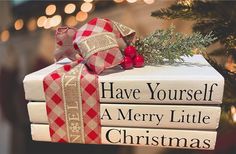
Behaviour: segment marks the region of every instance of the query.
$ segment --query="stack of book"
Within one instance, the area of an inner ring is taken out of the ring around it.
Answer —
[[[214,150],[217,134],[216,129],[218,128],[221,110],[218,105],[222,102],[224,79],[201,55],[195,55],[192,57],[184,57],[184,62],[177,62],[173,64],[169,64],[157,66],[147,66],[123,71],[119,68],[109,69],[99,75],[99,88],[100,105],[101,133],[101,144],[107,144],[134,145],[146,145],[162,147],[169,147]],[[24,78],[24,84],[26,99],[29,100],[28,109],[31,125],[32,139],[38,141],[50,141],[49,129],[43,85],[43,80],[46,75],[62,66],[67,60],[64,60],[60,62],[28,75]]]

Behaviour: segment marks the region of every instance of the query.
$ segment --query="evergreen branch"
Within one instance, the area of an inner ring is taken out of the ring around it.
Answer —
[[[193,54],[192,50],[193,51],[194,49],[201,50],[205,49],[205,47],[211,44],[216,38],[213,37],[212,33],[208,33],[210,34],[204,36],[199,33],[193,33],[192,35],[188,36],[184,35],[180,33],[175,33],[174,30],[174,26],[171,26],[169,29],[165,30],[158,30],[149,36],[141,40],[136,40],[135,45],[139,53],[144,56],[145,60],[145,63],[152,65],[159,64],[163,64],[164,62],[173,63],[177,60],[179,61],[183,61],[184,60],[180,57],[183,56],[192,56]]]
[[[167,8],[166,8],[152,12],[152,16],[157,17],[163,19],[175,19],[179,18],[187,20],[193,20],[197,21],[193,27],[193,31],[195,32],[199,31],[203,34],[207,34],[212,31],[217,38],[216,42],[219,40],[221,44],[223,44],[228,49],[235,48],[236,44],[236,29],[235,24],[236,14],[234,10],[236,9],[236,3],[233,1],[228,1],[206,0],[202,1],[196,0],[181,0]]]

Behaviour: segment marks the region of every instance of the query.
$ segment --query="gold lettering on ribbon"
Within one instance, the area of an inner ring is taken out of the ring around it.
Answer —
[[[123,37],[130,35],[131,34],[136,32],[132,29],[124,25],[114,21],[112,21],[113,23],[117,28],[120,32]]]
[[[118,45],[114,34],[110,32],[102,32],[90,36],[84,39],[77,44],[84,58],[86,59],[92,55],[93,54],[99,51],[106,50],[114,47],[118,47]]]
[[[80,84],[80,77],[79,75],[83,68],[83,64],[79,64],[76,66],[71,70],[63,75],[62,80],[62,89],[65,112],[66,121],[67,133],[68,141],[72,143],[85,143],[84,138],[84,130],[82,112],[82,103],[80,97],[81,97]]]

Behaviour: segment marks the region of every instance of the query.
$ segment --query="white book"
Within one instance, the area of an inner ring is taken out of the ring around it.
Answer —
[[[224,84],[224,78],[200,55],[195,55],[192,57],[183,57],[185,62],[177,62],[173,64],[160,65],[156,66],[146,66],[142,68],[136,68],[129,70],[123,70],[119,67],[107,70],[100,74],[98,78],[99,86],[98,84],[99,92],[100,102],[115,103],[134,103],[167,104],[218,104],[222,103],[223,90]],[[43,80],[46,75],[55,70],[63,66],[61,63],[65,63],[69,60],[63,60],[58,63],[53,64],[50,66],[36,72],[30,74],[25,77],[24,82],[25,95],[27,100],[38,101],[45,101],[45,98],[43,88]]]
[[[221,109],[220,107],[204,106],[197,106],[175,105],[143,105],[137,104],[139,105],[121,104],[100,104],[100,117],[102,126],[119,126],[126,127],[165,128],[198,129],[205,129],[210,130],[217,129],[219,124]],[[48,124],[48,120],[46,110],[46,102],[29,102],[28,105],[29,118],[32,123],[41,123]]]
[[[104,144],[125,145],[148,146],[160,147],[179,148],[194,149],[213,150],[215,146],[217,131],[203,131],[189,130],[167,129],[159,129],[137,128],[115,127],[101,127],[101,143]],[[36,141],[46,141],[51,142],[49,131],[49,126],[40,124],[31,124],[31,129],[32,139]]]

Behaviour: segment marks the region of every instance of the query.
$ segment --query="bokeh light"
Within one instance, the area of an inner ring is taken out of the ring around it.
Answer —
[[[18,30],[22,29],[24,24],[23,20],[21,19],[17,19],[14,24],[15,29]]]
[[[84,0],[85,2],[89,2],[90,3],[94,1],[92,0]]]
[[[73,27],[77,25],[77,22],[75,16],[71,16],[67,18],[65,23],[66,23],[67,26],[69,26]]]
[[[46,16],[42,16],[38,18],[37,22],[37,26],[40,27],[44,27],[45,22],[47,21],[47,17]]]
[[[64,12],[67,14],[72,14],[76,9],[76,5],[72,3],[70,3],[66,5],[64,9]]]
[[[43,27],[46,29],[47,29],[51,28],[50,19],[51,18],[47,18],[47,20],[45,22]]]
[[[92,10],[93,6],[93,4],[88,2],[86,2],[82,4],[81,7],[81,11],[86,12],[90,12]]]
[[[62,19],[63,18],[59,15],[54,15],[53,17],[49,19],[50,25],[50,27],[54,27],[57,26],[61,23]]]
[[[81,22],[85,21],[88,17],[88,13],[81,11],[79,11],[76,15],[76,20],[80,22]]]
[[[136,0],[127,0],[127,2],[132,3],[134,3],[138,1]]]
[[[236,110],[235,106],[231,106],[231,113],[233,122],[236,122]]]
[[[123,0],[112,0],[117,3],[121,3],[125,1]]]
[[[32,18],[28,21],[27,26],[28,30],[31,31],[35,31],[37,27],[37,24],[36,19]]]
[[[47,6],[45,10],[46,15],[53,15],[56,11],[56,5],[52,4],[51,4]]]
[[[156,1],[154,0],[145,0],[143,1],[147,4],[152,4]]]
[[[1,37],[1,41],[5,42],[9,40],[10,36],[10,34],[8,30],[4,30],[3,32],[2,30]]]

